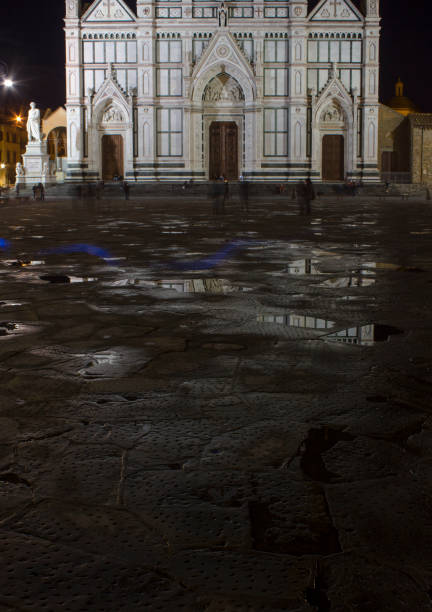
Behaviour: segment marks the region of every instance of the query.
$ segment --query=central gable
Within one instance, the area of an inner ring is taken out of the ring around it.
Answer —
[[[321,0],[310,15],[309,20],[314,22],[331,21],[343,22],[346,21],[362,21],[362,15],[352,3],[348,0]]]
[[[135,16],[126,4],[121,0],[96,0],[88,9],[84,14],[82,18],[83,21],[92,23],[97,22],[135,22]]]
[[[236,65],[253,79],[253,73],[250,65],[245,56],[239,47],[234,37],[229,33],[223,32],[215,35],[199,60],[193,71],[193,78],[195,78],[210,66],[216,64],[224,65],[225,63]]]

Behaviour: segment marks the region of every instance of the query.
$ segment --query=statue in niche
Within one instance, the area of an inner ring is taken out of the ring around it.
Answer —
[[[226,27],[227,25],[227,12],[224,1],[222,2],[218,10],[218,19],[219,27]]]
[[[40,121],[40,110],[36,108],[35,102],[30,102],[30,109],[28,113],[27,127],[28,141],[29,143],[34,142],[39,143],[41,142]]]

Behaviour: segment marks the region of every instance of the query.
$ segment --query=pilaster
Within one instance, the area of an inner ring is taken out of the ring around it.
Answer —
[[[289,55],[290,68],[289,73],[289,92],[291,104],[289,116],[290,127],[289,132],[290,141],[289,154],[292,160],[297,163],[302,162],[306,163],[307,109],[308,104],[307,87],[307,13],[308,5],[306,0],[290,0],[289,5],[290,22],[288,27],[290,44]]]
[[[379,0],[364,0],[365,19],[363,33],[363,73],[362,96],[363,100],[362,109],[362,122],[363,126],[362,133],[362,158],[361,167],[364,178],[371,180],[378,180],[378,125],[379,103],[379,49],[380,29]]]

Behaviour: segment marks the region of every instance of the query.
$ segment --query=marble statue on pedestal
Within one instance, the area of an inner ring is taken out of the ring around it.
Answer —
[[[34,141],[40,144],[41,140],[41,136],[40,125],[41,120],[40,115],[40,110],[36,108],[35,102],[30,102],[30,109],[28,113],[27,127],[28,139],[29,144]]]

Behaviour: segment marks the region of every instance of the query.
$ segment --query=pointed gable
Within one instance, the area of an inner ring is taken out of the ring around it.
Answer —
[[[340,22],[349,21],[362,21],[362,15],[353,4],[350,0],[321,0],[312,12],[308,20],[315,22],[332,21]]]
[[[193,74],[194,78],[209,66],[215,64],[234,63],[243,69],[243,71],[253,78],[253,73],[250,64],[241,50],[232,34],[224,32],[218,33],[212,38],[210,43],[205,50],[194,69]]]
[[[94,106],[99,105],[101,101],[109,100],[116,101],[125,106],[128,106],[128,100],[127,96],[118,83],[115,75],[115,71],[110,69],[105,80],[95,94],[93,101]]]
[[[82,18],[83,21],[91,23],[98,22],[135,22],[135,16],[126,4],[121,0],[96,0],[88,9],[84,14]]]

